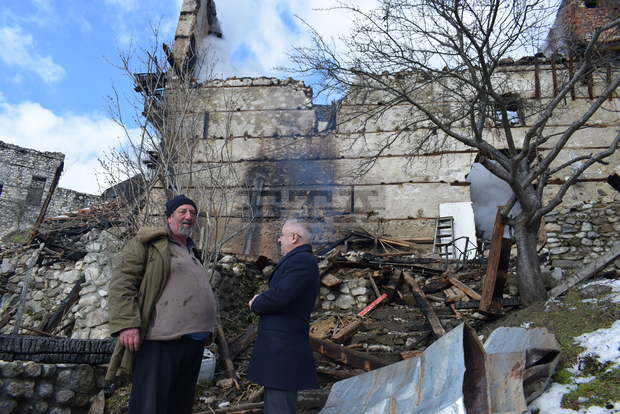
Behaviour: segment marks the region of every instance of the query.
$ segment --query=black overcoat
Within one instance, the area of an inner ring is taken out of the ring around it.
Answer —
[[[318,388],[314,358],[309,343],[309,320],[319,289],[319,274],[316,260],[309,245],[302,245],[289,252],[280,260],[269,281],[269,289],[257,297],[252,304],[251,310],[260,316],[257,337],[248,370],[248,379],[269,388],[284,390],[296,390]]]

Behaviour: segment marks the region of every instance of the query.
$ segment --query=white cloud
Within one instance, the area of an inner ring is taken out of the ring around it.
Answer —
[[[65,69],[61,66],[55,63],[51,57],[41,55],[35,50],[33,38],[30,34],[26,33],[18,26],[5,26],[0,28],[0,60],[7,65],[35,72],[45,83],[52,83],[57,82],[65,76]]]
[[[217,63],[214,72],[217,77],[246,76],[283,76],[274,68],[291,66],[287,55],[296,46],[310,45],[310,38],[307,27],[294,16],[299,16],[329,42],[333,40],[337,47],[340,43],[338,37],[350,31],[353,22],[349,13],[338,9],[326,10],[336,5],[333,0],[298,1],[294,0],[264,0],[259,3],[251,0],[216,2],[217,12],[223,34],[223,39],[209,38],[204,46],[217,55],[215,59]],[[376,0],[358,0],[355,5],[363,10],[377,5]],[[245,60],[236,61],[235,54],[244,50],[250,53]],[[291,25],[295,26],[292,30]]]
[[[101,154],[118,144],[124,137],[122,129],[110,119],[99,115],[58,115],[36,103],[26,102],[14,105],[6,102],[0,102],[0,140],[24,147],[44,151],[61,152],[65,154],[65,164],[63,174],[60,181],[60,186],[78,191],[97,194],[105,188],[98,188],[97,177],[102,172],[98,160]]]

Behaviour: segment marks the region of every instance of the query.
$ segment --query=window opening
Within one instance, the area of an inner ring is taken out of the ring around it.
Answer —
[[[521,99],[518,94],[509,93],[509,94],[502,95],[502,101],[495,104],[494,115],[494,120],[496,125],[502,125],[502,109],[505,109],[508,121],[511,126],[518,126],[525,125],[524,119],[523,104]]]
[[[585,0],[584,3],[585,7],[588,8],[596,8],[597,6],[597,0]]]
[[[26,204],[37,206],[41,204],[46,178],[44,177],[33,176],[28,191],[26,199]]]

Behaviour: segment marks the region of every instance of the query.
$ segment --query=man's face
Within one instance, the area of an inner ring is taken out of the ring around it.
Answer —
[[[295,247],[293,243],[294,233],[290,232],[290,230],[285,224],[282,229],[281,235],[279,236],[278,241],[280,245],[280,250],[282,255],[285,255]]]
[[[196,222],[196,210],[191,204],[185,204],[178,207],[167,219],[170,230],[173,235],[187,237],[191,236]]]

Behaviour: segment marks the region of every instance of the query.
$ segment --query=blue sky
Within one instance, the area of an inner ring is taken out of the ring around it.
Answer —
[[[3,0],[0,4],[0,140],[40,151],[57,151],[65,153],[65,169],[60,183],[61,187],[98,194],[106,187],[97,182],[98,160],[109,148],[119,145],[125,134],[111,119],[107,106],[108,98],[115,88],[125,94],[131,93],[132,87],[123,72],[117,68],[120,53],[134,47],[138,50],[152,46],[152,26],[158,25],[162,40],[172,45],[182,0]],[[287,53],[294,46],[307,42],[307,33],[294,16],[299,15],[328,37],[337,37],[337,30],[345,30],[348,23],[336,14],[313,10],[333,6],[333,0],[216,0],[217,11],[224,35],[223,39],[213,41],[218,54],[217,77],[244,76],[272,76],[285,77],[290,75],[274,71],[275,66],[287,66]],[[360,3],[370,4],[373,0],[365,0]]]

